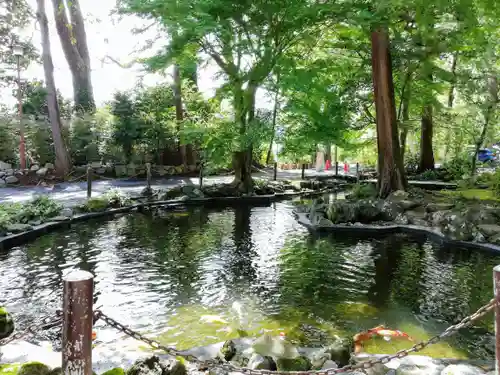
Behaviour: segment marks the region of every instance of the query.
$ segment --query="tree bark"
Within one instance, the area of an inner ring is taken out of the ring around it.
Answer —
[[[78,0],[68,0],[67,4],[64,0],[52,0],[56,27],[62,47],[72,75],[75,110],[79,113],[90,112],[95,111],[95,104],[91,79],[91,72],[90,59],[83,17]],[[69,13],[70,20],[68,19],[67,12]]]
[[[385,197],[393,191],[406,189],[406,178],[404,172],[399,144],[395,104],[392,70],[389,40],[387,29],[381,27],[372,31],[371,35],[372,55],[372,75],[374,90],[377,126],[378,164],[378,191],[380,197]]]
[[[253,181],[251,176],[252,164],[252,145],[240,144],[240,150],[235,151],[233,154],[233,166],[235,173],[233,184],[241,193],[250,193],[253,189]],[[254,116],[255,100],[255,94],[257,87],[249,83],[249,84],[246,90],[240,88],[235,90],[234,95],[234,101],[235,119],[239,125],[239,134],[241,138],[245,135],[248,125],[251,125]]]
[[[423,172],[427,170],[434,170],[435,163],[434,159],[433,148],[433,119],[432,115],[433,111],[432,104],[425,104],[422,110],[421,123],[421,134],[420,151],[419,172]]]
[[[271,157],[272,149],[272,147],[274,140],[276,128],[276,124],[277,116],[279,109],[279,90],[276,90],[275,99],[273,110],[272,121],[272,128],[271,137],[267,154],[266,159],[266,165],[269,165]],[[279,75],[278,77],[278,82],[279,80]]]
[[[64,142],[61,130],[62,129],[56,90],[53,72],[54,69],[52,60],[49,33],[48,22],[45,10],[45,0],[37,0],[37,19],[40,25],[42,44],[42,54],[47,93],[46,95],[48,108],[49,120],[50,121],[56,157],[55,162],[55,167],[58,173],[63,176],[68,174],[70,170],[70,160],[68,151]]]
[[[405,87],[402,96],[401,108],[402,112],[402,118],[400,136],[400,141],[401,159],[404,165],[404,160],[406,148],[407,136],[409,131],[408,126],[410,106],[410,96],[411,98],[410,84],[411,74],[408,74],[406,78]]]
[[[458,51],[453,56],[452,64],[451,69],[452,77],[453,75],[448,95],[448,108],[450,111],[453,107],[455,97],[454,92],[455,94],[456,78],[456,73],[458,58]],[[452,129],[448,129],[445,142],[445,147],[444,160],[446,161],[449,152],[452,134],[453,130]]]
[[[183,112],[182,92],[180,72],[179,66],[176,63],[173,70],[174,86],[174,96],[176,115],[178,138],[178,147],[181,157],[183,167],[185,172],[188,170],[188,163],[187,158],[186,145],[181,143],[182,123],[184,119]]]
[[[325,163],[327,159],[328,161],[329,159],[330,163],[332,162],[331,147],[331,143],[325,143]]]

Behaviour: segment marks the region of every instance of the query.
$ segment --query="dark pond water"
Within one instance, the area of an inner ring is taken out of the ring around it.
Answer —
[[[382,324],[405,331],[418,340],[427,338],[479,308],[492,297],[492,267],[500,263],[500,255],[436,245],[426,239],[395,235],[381,237],[335,236],[313,237],[295,222],[291,203],[278,203],[268,207],[237,207],[221,210],[196,208],[155,217],[137,213],[105,221],[88,222],[73,226],[72,230],[47,235],[30,244],[0,253],[0,305],[6,305],[21,325],[29,324],[42,314],[60,308],[63,275],[70,270],[81,268],[95,274],[97,303],[105,313],[137,330],[181,348],[207,344],[238,336],[237,328],[245,329],[251,335],[282,331],[302,345],[319,345],[326,342],[332,334],[348,335]],[[493,357],[492,316],[488,316],[471,330],[467,330],[444,343],[433,346],[425,353],[443,357]],[[380,339],[367,343],[367,350],[373,352],[391,352],[412,345],[406,341],[385,341]],[[97,326],[100,345],[125,345],[124,336],[109,327]],[[57,341],[57,332],[47,332],[43,338]]]

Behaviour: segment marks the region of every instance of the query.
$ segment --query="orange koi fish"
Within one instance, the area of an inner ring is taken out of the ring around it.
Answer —
[[[391,337],[397,338],[405,338],[409,340],[409,341],[413,341],[411,337],[407,334],[401,331],[397,330],[391,330],[386,328],[386,327],[382,325],[357,334],[353,337],[354,341],[354,353],[356,354],[362,352],[363,348],[363,342],[370,340],[373,336],[381,336],[385,338],[383,339],[390,340]]]
[[[92,341],[95,341],[97,337],[97,335],[96,331],[92,331]]]

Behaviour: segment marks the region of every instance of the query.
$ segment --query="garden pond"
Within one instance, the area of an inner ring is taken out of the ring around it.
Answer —
[[[236,206],[223,209],[192,207],[185,210],[133,213],[106,220],[96,220],[73,225],[71,229],[46,235],[29,244],[0,252],[0,305],[5,305],[14,316],[18,326],[24,326],[61,307],[63,275],[72,269],[83,269],[95,274],[95,304],[111,317],[140,332],[181,349],[205,345],[244,335],[256,336],[262,333],[277,335],[281,332],[301,346],[318,346],[328,343],[333,335],[348,336],[380,324],[406,332],[416,340],[426,339],[468,315],[492,298],[492,268],[500,262],[500,255],[437,244],[425,238],[397,234],[380,236],[353,234],[314,236],[296,222],[292,202],[281,202],[265,207]],[[489,314],[475,326],[425,350],[424,354],[436,357],[488,359],[494,357],[493,317]],[[100,322],[96,325],[97,345],[124,346],[140,344]],[[409,341],[374,339],[366,344],[366,351],[373,353],[390,353],[411,346]],[[59,331],[55,329],[33,337],[32,341],[49,340],[59,346]]]

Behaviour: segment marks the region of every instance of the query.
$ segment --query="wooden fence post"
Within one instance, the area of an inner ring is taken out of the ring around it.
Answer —
[[[277,172],[278,164],[276,161],[274,164],[274,171],[273,180],[276,181],[277,179]]]
[[[338,176],[338,168],[339,164],[337,160],[335,163],[335,175]]]
[[[495,363],[496,371],[496,375],[500,375],[500,264],[493,268],[493,275],[494,297],[496,302],[495,311],[495,321],[496,353]]]
[[[62,371],[64,375],[92,375],[92,357],[91,359],[92,345],[93,309],[93,275],[86,271],[76,270],[64,277],[63,302],[63,323],[62,346]]]
[[[359,182],[360,178],[359,165],[358,161],[356,164],[356,174],[357,182]]]
[[[92,192],[92,179],[93,171],[90,165],[87,168],[87,197],[88,199],[91,198]]]
[[[305,163],[302,163],[301,179],[304,180],[305,178]]]
[[[151,193],[151,182],[152,178],[151,171],[151,163],[146,163],[147,182],[147,188]]]
[[[203,172],[204,174],[203,167],[203,163],[204,162],[200,163],[199,180],[199,189],[201,190],[203,186],[203,176],[204,178]]]

